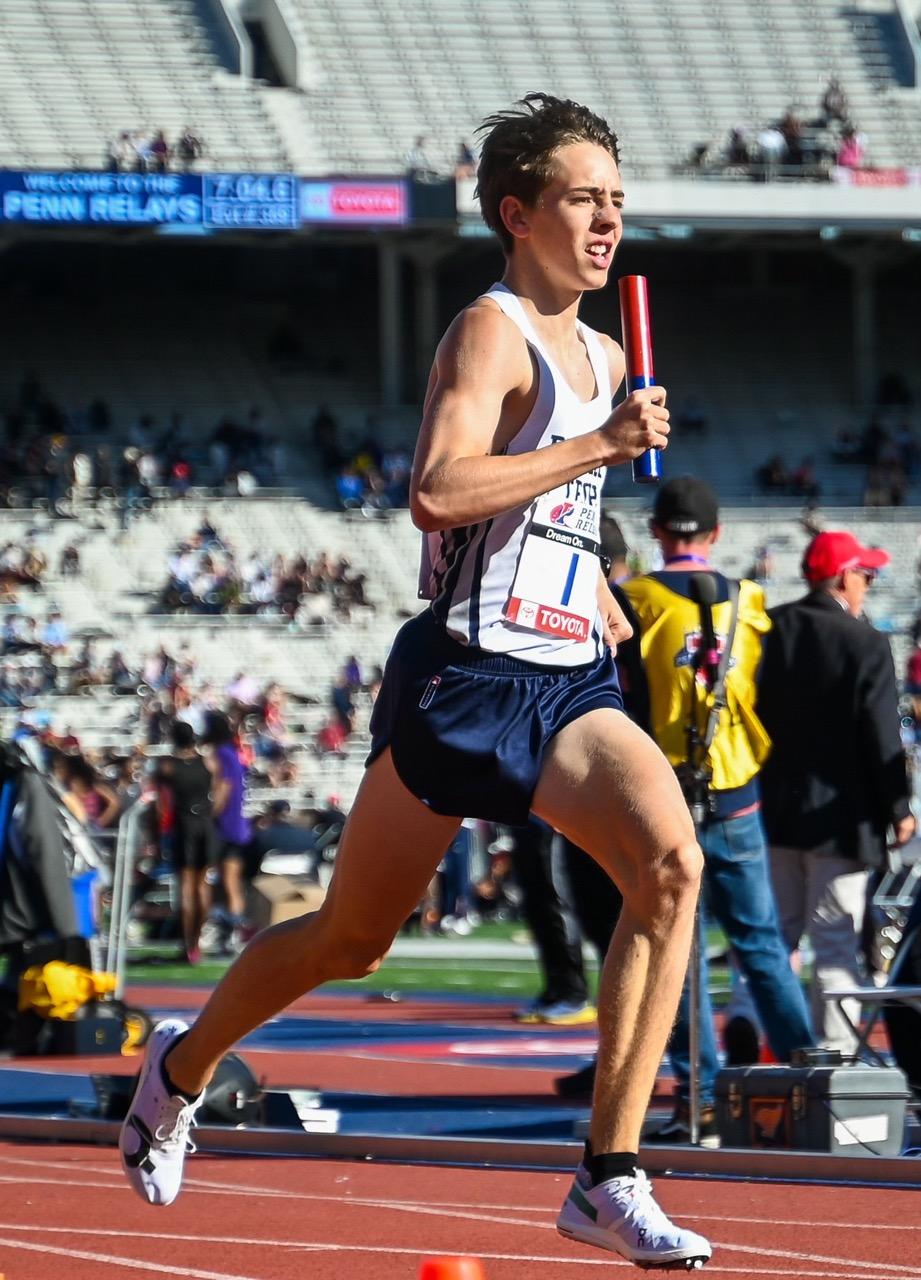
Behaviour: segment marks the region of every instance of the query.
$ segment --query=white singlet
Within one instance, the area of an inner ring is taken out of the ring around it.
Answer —
[[[604,644],[597,602],[599,566],[599,525],[605,468],[598,468],[523,505],[476,524],[424,535],[419,595],[431,600],[434,615],[455,640],[532,663],[556,666],[576,666],[599,659]],[[585,434],[601,426],[610,415],[612,397],[607,357],[596,332],[576,321],[594,372],[596,391],[591,402],[581,403],[534,329],[518,297],[502,284],[496,284],[486,293],[519,328],[535,358],[538,372],[538,392],[530,415],[503,453],[521,454]]]

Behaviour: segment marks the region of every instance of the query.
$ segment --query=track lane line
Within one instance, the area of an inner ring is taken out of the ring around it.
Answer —
[[[221,1236],[166,1232],[147,1232],[145,1238],[152,1241],[268,1247],[311,1252],[348,1252],[429,1257],[433,1252],[432,1246],[417,1248],[403,1245],[387,1246],[250,1237]],[[886,1280],[878,1274],[881,1270],[914,1280],[921,1280],[921,1270],[895,1264],[867,1263],[843,1259],[827,1259],[796,1254],[789,1259],[831,1263],[835,1270],[811,1271],[769,1268],[746,1268],[746,1275],[793,1277],[819,1277],[828,1280]],[[555,1263],[562,1265],[633,1265],[614,1255],[597,1258],[574,1258],[556,1255],[530,1255],[478,1251],[477,1256],[485,1260]],[[124,1232],[120,1230],[74,1226],[65,1227],[42,1224],[0,1223],[0,1231],[32,1232],[38,1234],[63,1234],[124,1239]],[[784,1257],[783,1251],[714,1243],[714,1248]],[[707,1266],[708,1274],[723,1273],[738,1277],[738,1266],[722,1267],[711,1262]],[[215,1280],[213,1273],[184,1272],[173,1267],[173,1273],[202,1276],[203,1280]],[[251,1278],[217,1276],[216,1280],[251,1280]],[[46,1251],[64,1253],[68,1250],[55,1250],[53,1246],[40,1246]],[[0,1245],[16,1243],[0,1238]],[[138,1260],[129,1260],[130,1265],[141,1265]],[[155,1265],[154,1269],[170,1270]],[[76,1253],[72,1256],[91,1256]]]

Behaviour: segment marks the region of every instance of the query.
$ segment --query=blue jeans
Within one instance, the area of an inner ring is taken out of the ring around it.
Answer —
[[[780,933],[770,877],[765,835],[760,810],[739,817],[712,821],[698,834],[706,863],[702,901],[725,932],[740,969],[749,981],[751,994],[772,1051],[779,1062],[788,1062],[793,1049],[815,1044],[804,994],[791,968],[788,952]],[[715,1080],[719,1067],[712,1008],[708,990],[706,957],[701,962],[700,1052],[701,1064],[701,1101],[707,1105],[714,1101]],[[689,1097],[688,986],[686,982],[668,1049],[682,1099]]]

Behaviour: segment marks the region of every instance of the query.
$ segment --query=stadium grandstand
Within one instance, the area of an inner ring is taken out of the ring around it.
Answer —
[[[383,174],[400,170],[421,134],[427,135],[429,163],[439,172],[452,171],[460,144],[495,106],[537,87],[596,104],[618,122],[629,172],[636,178],[660,178],[688,165],[701,144],[717,156],[733,128],[755,135],[792,109],[809,122],[816,117],[829,76],[845,85],[849,114],[866,136],[873,165],[887,167],[921,164],[921,122],[913,89],[921,47],[907,4],[865,2],[844,8],[830,0],[774,0],[766,5],[737,0],[693,4],[631,0],[612,6],[600,0],[522,0],[502,5],[483,0],[460,11],[446,0],[384,0],[373,7],[356,0],[200,0],[164,4],[125,0],[8,0],[0,16],[0,162],[13,167],[97,167],[122,133],[161,128],[174,138],[191,126],[201,137],[211,169]]]
[[[892,558],[875,578],[874,558],[840,569],[863,577],[868,619],[890,642],[899,690],[890,720],[898,773],[905,757],[917,812],[921,798],[921,0],[361,0],[0,0],[0,889],[4,883],[5,768],[33,770],[52,799],[67,856],[98,871],[97,905],[119,934],[108,882],[118,866],[133,877],[119,935],[156,983],[155,963],[200,964],[201,948],[186,933],[190,866],[176,854],[175,763],[229,752],[245,779],[234,796],[250,840],[220,833],[227,862],[243,861],[251,896],[238,911],[231,880],[212,867],[208,982],[261,924],[297,915],[325,893],[338,838],[366,771],[371,719],[395,633],[425,607],[417,588],[422,536],[408,510],[411,465],[435,351],[454,315],[499,280],[507,265],[476,194],[479,124],[534,91],[564,95],[606,116],[620,141],[625,226],[608,286],[581,297],[580,319],[622,340],[617,276],[647,277],[657,382],[667,387],[672,426],[662,475],[705,477],[720,499],[719,570],[763,585],[768,609],[804,594],[803,553],[818,531],[844,529]],[[409,922],[412,948],[482,946],[492,972],[487,1011],[457,1005],[438,1037],[469,1069],[513,1055],[499,1031],[525,917],[507,825],[469,818]],[[383,1068],[369,1059],[400,991],[386,968],[367,1023],[351,987],[344,1014],[319,1012],[330,1080],[336,1038],[346,1021],[361,1043],[348,1067],[357,1089],[389,1090],[428,1007],[410,1012]],[[601,501],[626,538],[625,578],[663,563],[649,524],[655,491],[624,466],[608,470]],[[258,833],[292,838],[294,900],[252,890],[266,849]],[[681,630],[683,674],[719,667],[691,586],[700,632]],[[820,1277],[863,1273],[864,1263],[790,1251],[782,1263]],[[453,1138],[462,1131],[439,1068],[434,1039],[418,1051]],[[874,936],[874,957],[890,961],[911,904],[899,899]],[[0,1054],[14,965],[25,956],[0,939]],[[558,1070],[586,1069],[588,1030],[575,1019]],[[492,1256],[510,1278],[533,1275],[534,1254],[519,1258],[497,1235]],[[201,1276],[241,1271],[200,1244],[184,1272]],[[192,816],[219,832],[218,787],[206,777]],[[480,517],[479,567],[506,556],[489,514]],[[557,1048],[529,1024],[530,1067],[557,1068]],[[572,1139],[568,1101],[527,1136]],[[869,1270],[898,1270],[878,1222]],[[753,672],[767,625],[747,587],[751,616]],[[522,1106],[542,1086],[484,1083]],[[491,1110],[471,1122],[478,1141],[505,1131]],[[320,1125],[338,1123],[305,1091],[298,1105]],[[921,881],[920,839],[896,871]],[[282,1020],[269,1031],[271,1051],[297,1046]],[[567,600],[587,550],[576,541],[564,595]],[[474,953],[446,950],[458,973]],[[74,1250],[74,1264],[113,1257]],[[144,1243],[166,1255],[167,1235]],[[733,612],[733,587],[715,605]]]

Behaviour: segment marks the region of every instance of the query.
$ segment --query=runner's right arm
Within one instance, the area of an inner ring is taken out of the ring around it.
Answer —
[[[580,437],[518,455],[506,456],[500,452],[526,420],[536,396],[536,375],[526,342],[511,321],[491,305],[475,305],[462,312],[448,330],[436,353],[414,462],[410,501],[414,523],[425,532],[472,524],[505,512],[599,467],[624,463],[653,447],[666,447],[669,429],[664,389],[652,386],[629,396],[601,427]]]

